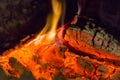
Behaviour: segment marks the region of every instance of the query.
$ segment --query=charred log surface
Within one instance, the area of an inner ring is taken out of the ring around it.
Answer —
[[[83,18],[79,18],[77,23],[73,24],[69,24],[67,25],[67,29],[64,30],[64,34],[63,37],[65,41],[65,44],[68,45],[71,50],[81,55],[86,56],[88,55],[90,57],[96,59],[100,61],[105,61],[111,64],[118,66],[120,66],[119,61],[120,63],[120,42],[111,35],[112,34],[107,33],[105,29],[101,28],[101,26],[95,23],[94,20],[90,19],[88,19],[81,17]],[[80,53],[81,52],[83,53]]]
[[[10,80],[9,79],[7,75],[1,66],[0,67],[0,79],[6,80]]]
[[[11,67],[13,67],[15,69],[15,71],[17,71],[20,74],[20,79],[19,80],[35,80],[35,79],[31,71],[24,67],[16,58],[12,57],[9,59],[9,63]],[[11,75],[12,75],[12,74]],[[12,77],[13,77],[13,76]]]
[[[83,16],[87,16],[92,18],[98,20],[98,22],[103,24],[105,25],[104,28],[106,28],[109,33],[110,33],[120,40],[120,36],[119,38],[120,32],[119,34],[120,30],[120,23],[119,25],[120,21],[120,4],[119,6],[120,1],[118,0],[113,1],[115,0],[105,0],[107,1],[101,0],[98,1],[94,0],[89,1],[91,0],[78,0],[80,1],[80,5],[82,5],[81,15]]]

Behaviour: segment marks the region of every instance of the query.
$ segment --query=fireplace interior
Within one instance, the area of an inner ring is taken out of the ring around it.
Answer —
[[[120,22],[120,9],[119,0],[98,0],[100,1],[92,0],[16,0],[18,1],[12,0],[1,0],[0,3],[0,61],[0,80],[120,80]],[[56,24],[57,28],[51,28]],[[62,2],[62,7],[56,6],[57,5],[61,5]],[[54,13],[48,17],[49,13]],[[59,16],[55,16],[57,11],[57,15],[62,14]],[[58,11],[61,9],[63,12]],[[51,5],[55,2],[55,5]],[[56,19],[59,19],[58,23]],[[55,18],[56,23],[54,21]],[[48,20],[48,24],[46,23]],[[48,25],[49,27],[45,27]],[[50,17],[50,21],[49,18],[47,18]],[[52,23],[53,20],[53,25]]]

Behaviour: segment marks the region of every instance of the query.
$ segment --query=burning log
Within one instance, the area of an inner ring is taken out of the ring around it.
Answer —
[[[90,20],[86,21],[85,27],[81,26],[83,25],[81,21],[79,21],[75,24],[70,24],[66,25],[69,26],[68,28],[64,30],[63,40],[65,40],[65,44],[70,45],[68,46],[77,51],[79,51],[86,53],[86,54],[83,55],[88,55],[95,58],[100,60],[104,60],[114,64],[120,65],[120,64],[116,63],[116,61],[120,62],[120,45],[119,40],[118,42],[115,38],[114,39],[112,35],[106,33],[105,30],[100,27],[99,27],[94,23]],[[83,22],[85,19],[83,20],[82,18]],[[76,52],[78,53],[80,52]]]
[[[119,53],[116,53],[120,50],[113,48],[114,56],[111,50],[111,52],[106,48],[104,49],[101,47],[106,45],[102,44],[102,45],[94,40],[98,33],[99,33],[99,28],[97,31],[96,35],[93,39],[92,32],[91,35],[89,31],[87,31],[88,27],[84,28],[82,29],[84,30],[78,30],[81,28],[76,27],[71,27],[74,26],[78,25],[76,24],[68,24],[64,26],[57,30],[57,34],[54,41],[51,42],[49,39],[49,42],[46,38],[49,34],[50,33],[48,32],[46,37],[44,36],[39,37],[41,38],[36,38],[22,45],[21,47],[5,52],[3,56],[0,57],[0,79],[8,80],[12,79],[13,80],[28,80],[29,77],[29,80],[44,80],[42,79],[49,80],[69,80],[73,79],[78,80],[82,79],[93,80],[106,79],[115,80],[119,80],[120,78],[120,68],[119,61],[120,61],[119,57]],[[102,38],[102,43],[104,40],[104,38]],[[119,45],[115,43],[118,47],[119,47]],[[93,29],[90,30],[94,30],[94,27]],[[110,43],[111,42],[107,43],[110,44]]]
[[[5,52],[1,57],[0,55],[0,79],[9,80],[82,80],[120,80],[120,63],[119,65],[120,59],[120,46],[118,41],[112,38],[112,36],[104,32],[102,28],[98,28],[96,24],[94,24],[87,20],[87,24],[83,24],[80,22],[81,18],[78,19],[78,16],[75,16],[75,18],[72,22],[65,25],[61,27],[56,31],[56,27],[60,17],[62,9],[61,5],[62,7],[61,1],[57,0],[52,0],[53,14],[48,19],[48,21],[45,27],[41,33],[33,39],[23,44],[19,47]],[[48,31],[49,30],[49,26],[53,27]],[[25,39],[23,39],[23,41],[29,38],[29,37]],[[110,46],[114,44],[114,47]],[[79,27],[74,27],[74,26],[78,26]]]

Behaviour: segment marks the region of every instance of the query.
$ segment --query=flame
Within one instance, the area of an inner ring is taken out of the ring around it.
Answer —
[[[37,40],[43,41],[41,40],[41,36],[43,36],[45,37],[42,37],[42,40],[44,38],[44,41],[48,41],[49,42],[54,41],[56,35],[56,31],[57,25],[61,15],[62,11],[62,5],[61,0],[52,0],[52,6],[53,12],[50,14],[49,15],[47,19],[47,22],[45,26],[41,32],[39,34],[36,39],[37,42],[36,44],[40,42],[38,41]],[[47,32],[48,32],[48,34],[44,34]],[[39,38],[40,39],[38,39],[38,38]]]
[[[53,47],[51,51],[51,49],[49,49],[49,45],[51,48],[51,45],[50,44],[54,42],[56,37],[55,38],[56,34],[56,31],[57,27],[62,11],[62,4],[61,0],[53,0],[51,1],[52,5],[52,13],[49,14],[47,20],[46,24],[42,31],[36,36],[36,38],[18,48],[15,48],[17,49],[10,51],[9,49],[9,52],[5,52],[5,56],[1,56],[0,59],[0,63],[5,63],[2,66],[5,68],[3,69],[8,69],[12,70],[11,66],[9,64],[9,58],[12,57],[13,57],[19,61],[22,65],[26,67],[31,71],[33,71],[31,72],[35,74],[34,75],[37,79],[41,77],[45,77],[48,80],[52,80],[52,79],[49,74],[51,73],[48,67],[48,70],[44,72],[44,70],[40,75],[38,68],[39,68],[43,67],[37,64],[33,61],[32,60],[32,56],[34,55],[38,55],[43,58],[40,60],[43,61],[44,63],[50,61],[50,62],[53,61],[51,62],[57,61],[54,59],[57,59],[61,62],[59,63],[63,63],[61,58],[58,57],[60,56],[58,55],[57,54],[59,50],[57,48],[56,53],[57,57],[59,58],[53,58],[54,56],[54,51]],[[16,73],[17,77],[20,77],[21,74],[17,75]],[[54,73],[55,71],[53,68],[52,72]],[[21,70],[20,73],[22,73]],[[47,51],[48,49],[48,53]],[[37,59],[39,60],[41,59]],[[44,54],[45,53],[47,54]]]
[[[111,71],[106,75],[105,73],[105,77],[110,77],[109,75],[113,74],[111,73],[116,71],[120,71],[120,68],[117,68],[112,65],[110,65],[107,63],[98,61],[94,59],[90,59],[89,57],[80,56],[71,52],[68,47],[62,44],[58,44],[55,42],[56,35],[61,41],[64,42],[63,38],[62,40],[63,33],[62,35],[64,29],[67,24],[62,27],[59,30],[58,28],[57,36],[56,34],[56,30],[58,22],[60,18],[62,11],[62,4],[60,0],[52,0],[52,3],[53,13],[51,13],[48,17],[46,25],[36,38],[18,48],[15,49],[7,52],[5,52],[3,56],[0,56],[0,67],[2,66],[7,75],[9,75],[11,71],[12,73],[12,77],[14,73],[16,78],[21,78],[22,74],[24,73],[24,69],[31,71],[36,80],[59,80],[55,78],[57,74],[64,76],[69,79],[69,78],[73,78],[71,80],[76,77],[80,77],[78,79],[76,78],[78,80],[82,79],[81,77],[82,75],[84,80],[86,77],[90,77],[94,75],[92,74],[95,74],[95,77],[96,77],[102,74],[104,75],[102,71],[99,70],[99,65],[104,65],[104,67],[103,68],[105,67]],[[86,43],[81,42],[80,45],[84,45],[85,43],[86,48],[84,47],[77,46],[76,41],[74,44],[74,40],[70,39],[72,41],[69,43],[75,45],[75,48],[79,48],[78,47],[84,50],[83,52],[88,51],[88,52],[97,53],[95,49],[89,48]],[[66,36],[64,39],[68,40],[67,39]],[[12,61],[10,61],[10,58],[12,58]],[[90,70],[89,71],[89,67],[86,66],[90,66]],[[79,15],[80,11],[80,9],[78,12]],[[97,76],[95,73],[99,74]],[[104,69],[101,70],[105,71],[104,70]],[[21,64],[18,63],[20,62]],[[27,77],[28,78],[31,76]],[[9,72],[7,71],[9,70]],[[27,78],[26,80],[28,80]],[[61,80],[63,80],[62,78]],[[54,44],[51,44],[52,43]],[[93,50],[90,50],[91,49]],[[98,69],[98,72],[97,70]],[[84,77],[85,75],[85,78]]]

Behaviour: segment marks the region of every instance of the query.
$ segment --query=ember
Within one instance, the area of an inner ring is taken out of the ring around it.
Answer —
[[[110,46],[107,46],[103,44],[104,43],[106,39],[101,39],[101,37],[96,34],[93,38],[94,30],[95,29],[92,29],[88,31],[89,27],[84,28],[86,29],[81,30],[77,27],[72,27],[74,26],[78,26],[80,25],[76,25],[79,20],[77,16],[76,19],[77,17],[78,21],[72,21],[72,22],[65,25],[56,30],[57,24],[61,14],[61,4],[62,3],[57,0],[52,0],[53,8],[53,15],[49,16],[48,21],[45,27],[38,36],[34,39],[24,44],[20,47],[15,49],[10,50],[4,53],[0,58],[0,79],[5,80],[74,80],[120,80],[120,53],[120,49],[119,42],[114,42],[115,48],[112,47],[112,51]],[[105,44],[110,45],[111,43],[106,42]],[[99,29],[95,31],[101,31],[101,29]],[[49,31],[49,26],[53,27],[52,28],[51,27]],[[107,33],[106,33],[102,35],[107,35]],[[102,40],[102,45],[101,46],[101,42]],[[101,47],[105,47],[104,49]]]

